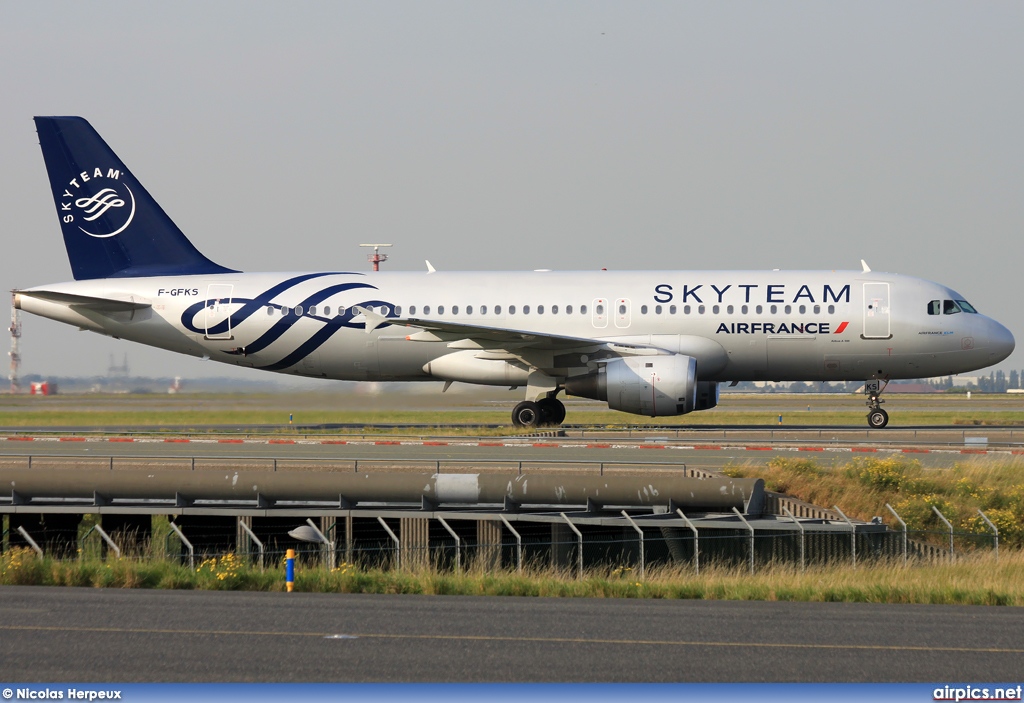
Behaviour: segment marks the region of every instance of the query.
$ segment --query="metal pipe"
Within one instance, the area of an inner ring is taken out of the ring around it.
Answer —
[[[499,515],[500,518],[505,525],[515,537],[517,542],[517,571],[521,572],[523,567],[523,555],[522,540],[521,536],[514,528],[504,515]]]
[[[805,571],[805,532],[803,526],[791,512],[788,508],[784,507],[782,509],[787,516],[793,521],[800,533],[800,567],[802,572]]]
[[[564,512],[559,514],[577,536],[578,542],[578,571],[577,575],[578,579],[582,579],[583,571],[583,534],[580,532]]]
[[[346,563],[352,563],[354,559],[353,555],[354,545],[353,523],[354,523],[351,511],[349,511],[345,518],[345,559]]]
[[[755,568],[755,532],[753,527],[747,522],[742,514],[734,507],[732,510],[736,515],[750,531],[750,570],[751,574],[754,574]]]
[[[694,537],[694,558],[695,574],[699,576],[699,535],[697,529],[681,509],[677,509],[676,511],[692,532]]]
[[[902,527],[902,546],[904,565],[908,564],[908,534],[907,525],[891,505],[886,502],[885,507],[891,512]]]
[[[307,518],[306,522],[310,526],[321,543],[322,547],[325,552],[326,559],[329,569],[334,569],[336,564],[335,559],[335,551],[333,543],[324,535],[310,518]]]
[[[643,531],[626,511],[622,509],[621,513],[629,522],[639,536],[639,546],[640,550],[639,565],[639,577],[642,581],[645,577],[645,563],[644,540],[644,535]]]
[[[18,526],[17,531],[26,541],[35,552],[41,557],[43,557],[43,551],[23,526]]]
[[[437,519],[441,524],[455,540],[456,546],[456,572],[461,572],[461,540],[457,533],[450,527],[443,517],[438,516]]]
[[[260,570],[263,571],[265,567],[265,549],[262,542],[242,519],[238,518],[238,523],[247,535],[250,540],[257,546],[259,557]]]
[[[647,506],[674,504],[694,511],[715,512],[764,504],[764,483],[762,479],[698,479],[675,475],[606,476],[597,481],[591,476],[546,474],[512,476],[496,474],[424,474],[275,471],[225,471],[123,470],[113,471],[75,468],[33,469],[0,469],[0,485],[24,498],[93,498],[96,492],[110,499],[174,500],[179,493],[192,500],[255,501],[258,495],[269,501],[337,500],[340,494],[352,502],[401,502],[421,504],[424,498],[432,504],[504,504],[507,499],[519,505],[548,505]]]
[[[994,535],[994,550],[995,560],[998,561],[999,532],[995,524],[978,508],[978,513],[993,531]]]
[[[121,551],[117,544],[112,539],[103,529],[99,524],[96,524],[85,533],[80,540],[83,545],[86,539],[92,532],[96,531],[101,537],[115,553],[116,558],[121,558]]]
[[[834,504],[833,508],[849,526],[851,531],[851,545],[852,565],[855,570],[857,564],[856,543],[856,528],[846,515],[836,506]]]
[[[383,517],[378,517],[377,520],[395,543],[396,555],[396,560],[400,570],[402,566],[401,551],[401,544],[399,539],[387,524]]]
[[[953,561],[954,557],[954,539],[953,526],[938,509],[934,504],[932,508],[935,514],[945,523],[949,530],[949,549],[950,561]]]
[[[189,555],[189,560],[190,568],[194,570],[195,569],[194,560],[194,548],[190,541],[185,536],[181,530],[173,521],[169,521],[169,526],[176,534],[182,543],[187,548]]]

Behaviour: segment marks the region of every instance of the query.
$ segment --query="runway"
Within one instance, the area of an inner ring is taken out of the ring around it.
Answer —
[[[1018,681],[1024,659],[1024,610],[1014,608],[805,603],[627,600],[159,591],[5,586],[0,592],[0,676],[5,682],[24,681],[175,681],[610,682],[813,681],[817,682]]]
[[[275,469],[378,471],[382,470],[491,471],[567,470],[600,473],[644,466],[647,470],[687,468],[714,471],[730,464],[762,463],[779,456],[812,458],[822,463],[846,462],[857,456],[904,454],[930,467],[948,467],[964,461],[1024,462],[1024,446],[1019,443],[1021,431],[1004,428],[951,429],[933,428],[899,433],[870,433],[864,430],[801,431],[760,428],[741,431],[706,431],[679,439],[652,432],[641,435],[622,433],[595,439],[573,437],[410,437],[399,435],[356,436],[346,435],[272,435],[256,438],[237,435],[217,436],[177,434],[154,436],[40,434],[30,432],[0,435],[0,466],[24,466],[32,456],[33,466],[75,465],[126,468],[132,465],[154,466],[154,461],[167,468],[224,468],[237,467]],[[884,441],[875,440],[875,434],[886,436]]]

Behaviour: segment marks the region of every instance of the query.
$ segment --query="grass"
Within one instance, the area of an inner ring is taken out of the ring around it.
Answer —
[[[499,433],[512,432],[509,415],[512,405],[521,398],[518,392],[500,395],[387,393],[380,395],[323,392],[303,394],[181,394],[169,396],[155,394],[24,396],[0,396],[0,425],[11,427],[28,426],[94,426],[99,425],[163,427],[172,426],[201,427],[205,425],[287,425],[290,413],[296,424],[352,424],[363,426],[382,424],[420,424],[444,429],[449,434],[455,426],[500,425]],[[780,413],[784,418],[784,425],[865,426],[866,410],[862,396],[854,394],[832,396],[763,394],[759,395],[724,395],[718,408],[678,417],[648,418],[607,410],[603,404],[572,399],[569,403],[569,423],[614,427],[647,425],[693,427],[712,425],[757,425],[777,427]],[[893,425],[979,425],[1002,426],[1024,424],[1024,404],[1019,396],[977,395],[970,402],[961,396],[888,395],[888,408],[893,414]]]
[[[1010,546],[1024,546],[1024,461],[958,463],[948,468],[923,468],[919,461],[899,455],[882,458],[868,457],[827,464],[800,457],[776,457],[764,464],[733,465],[725,468],[726,475],[764,478],[767,489],[788,495],[816,505],[829,506],[838,505],[848,516],[868,521],[873,516],[888,516],[887,502],[899,513],[911,531],[942,530],[942,525],[932,509],[936,507],[953,525],[956,532],[983,533],[991,532],[977,512],[982,509],[999,530],[1000,543]]]
[[[344,564],[333,570],[316,567],[297,568],[295,590],[301,592],[552,597],[688,599],[984,605],[1024,606],[1024,552],[1005,553],[997,562],[988,554],[952,563],[909,566],[883,562],[854,569],[839,565],[811,568],[804,572],[793,566],[777,564],[761,568],[754,576],[741,567],[705,566],[697,576],[687,567],[654,567],[642,580],[629,568],[593,570],[578,579],[568,572],[551,569],[530,569],[523,573],[508,571],[454,573],[426,567],[415,571],[391,571]],[[195,569],[167,559],[133,560],[74,559],[65,561],[38,557],[29,549],[13,548],[0,556],[0,585],[37,585],[136,588],[285,591],[283,568],[261,571],[233,554],[206,560]]]

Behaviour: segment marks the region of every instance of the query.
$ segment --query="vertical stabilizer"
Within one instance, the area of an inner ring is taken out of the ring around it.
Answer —
[[[74,278],[78,280],[117,277],[231,273],[232,271],[210,261],[197,250],[87,121],[80,117],[34,117],[37,131]]]

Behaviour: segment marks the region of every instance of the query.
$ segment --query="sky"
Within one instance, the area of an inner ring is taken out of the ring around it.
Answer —
[[[1017,2],[290,2],[33,2],[0,2],[0,205],[3,216],[0,286],[11,289],[72,279],[32,122],[33,115],[80,115],[88,119],[197,247],[216,263],[245,271],[367,268],[363,242],[392,242],[388,270],[424,270],[424,259],[445,270],[620,269],[859,269],[862,258],[873,268],[942,282],[1009,327],[1024,348],[1019,288],[1024,214],[1024,4]],[[260,373],[113,340],[24,314],[22,374],[98,376],[127,351],[133,375],[260,377]],[[1023,348],[997,368],[1024,368]]]

